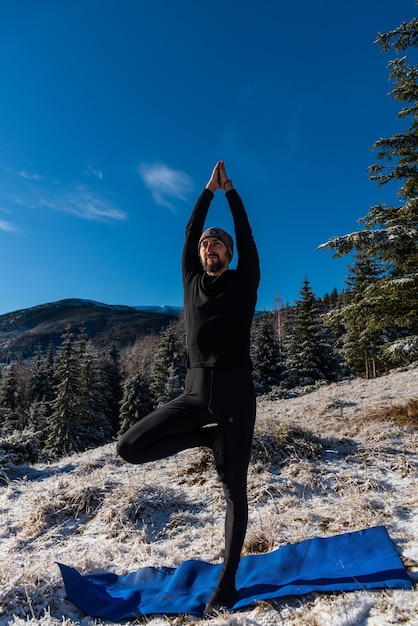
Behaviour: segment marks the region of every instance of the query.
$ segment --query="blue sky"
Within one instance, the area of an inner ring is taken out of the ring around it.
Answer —
[[[273,309],[277,295],[285,302],[293,303],[306,276],[317,296],[343,287],[349,258],[338,260],[316,248],[333,236],[357,230],[357,221],[381,200],[393,204],[395,190],[380,188],[368,179],[366,167],[375,161],[372,142],[400,130],[399,107],[390,97],[387,64],[393,55],[383,54],[374,42],[378,32],[388,32],[417,14],[415,0],[215,0],[211,2],[190,0],[17,0],[0,4],[0,314],[66,298],[84,298],[112,304],[181,306],[182,302],[180,259],[187,219],[217,160],[222,159],[247,209],[260,254],[262,275],[257,308]],[[217,192],[206,224],[233,229],[223,192]]]

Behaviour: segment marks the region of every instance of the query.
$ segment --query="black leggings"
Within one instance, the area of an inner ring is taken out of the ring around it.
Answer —
[[[129,429],[120,439],[117,449],[120,456],[130,463],[139,464],[163,458],[191,447],[208,445],[208,435],[212,430],[212,441],[216,426],[203,428],[209,424],[219,425],[223,431],[224,449],[224,465],[222,477],[222,483],[227,505],[225,524],[225,554],[221,577],[232,582],[235,578],[248,521],[247,480],[247,473],[250,457],[255,418],[255,396],[251,372],[245,369],[195,368],[188,370],[185,381],[185,389],[182,395],[146,416]]]

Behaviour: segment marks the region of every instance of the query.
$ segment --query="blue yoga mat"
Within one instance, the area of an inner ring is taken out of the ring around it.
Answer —
[[[325,538],[316,538],[285,546],[266,554],[250,555],[242,558],[237,573],[238,599],[233,608],[237,609],[251,604],[255,601],[314,592],[350,591],[380,588],[412,589],[412,584],[385,527],[380,526],[364,530]],[[114,621],[154,614],[176,614],[183,613],[200,616],[216,585],[222,564],[211,564],[198,560],[187,560],[177,568],[165,567],[147,567],[123,576],[107,573],[81,575],[78,571],[66,565],[59,564],[68,597],[79,609],[92,616]]]

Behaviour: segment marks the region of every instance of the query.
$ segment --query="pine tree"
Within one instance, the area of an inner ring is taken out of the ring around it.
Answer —
[[[31,364],[30,391],[31,400],[50,402],[55,396],[54,385],[54,348],[50,344],[47,354],[43,354],[40,346],[36,351],[35,356]]]
[[[182,372],[179,371],[173,362],[169,367],[166,379],[163,386],[161,395],[157,399],[157,406],[161,406],[167,403],[173,399],[180,396],[184,388],[184,377]]]
[[[41,348],[38,346],[32,363],[30,381],[30,395],[31,401],[35,401],[46,402],[51,401],[54,397],[54,358],[51,346],[46,357],[42,352]]]
[[[338,307],[341,299],[341,297],[336,288],[334,288],[330,294],[326,293],[323,297],[322,300],[324,307],[324,312],[335,309]]]
[[[120,417],[119,415],[123,392],[122,385],[122,378],[119,363],[120,355],[117,346],[112,346],[101,355],[102,371],[104,378],[104,383],[108,391],[108,413],[112,430],[112,434],[116,436],[120,428]]]
[[[353,373],[370,378],[374,377],[381,372],[380,354],[381,348],[384,343],[384,335],[379,331],[374,329],[374,325],[369,322],[375,314],[374,307],[364,295],[370,286],[374,285],[379,278],[380,274],[379,268],[375,261],[359,251],[355,254],[353,264],[348,268],[349,274],[346,280],[349,289],[348,304],[342,309],[334,313],[335,318],[345,327],[345,333],[343,337],[341,351],[346,362]]]
[[[252,328],[252,338],[251,355],[253,366],[253,378],[256,391],[259,394],[268,393],[275,386],[279,385],[280,381],[282,368],[280,347],[277,332],[277,323],[272,314],[265,313],[254,320]]]
[[[0,406],[9,409],[14,410],[16,405],[16,394],[17,384],[16,369],[14,364],[11,364],[4,372],[1,380],[0,389]]]
[[[123,386],[123,393],[120,411],[120,427],[119,434],[123,434],[130,427],[137,422],[143,417],[153,410],[151,394],[148,386],[138,371],[129,377],[125,382]]]
[[[11,364],[6,370],[3,376],[0,391],[0,406],[2,409],[0,416],[2,423],[2,427],[5,432],[22,431],[27,427],[30,403],[28,378],[29,380],[28,366],[21,358],[19,361]]]
[[[30,405],[28,423],[28,429],[35,434],[39,441],[42,448],[45,447],[50,422],[51,408],[50,404],[42,401],[34,400]]]
[[[161,397],[172,399],[178,395],[177,390],[183,388],[186,369],[186,352],[184,326],[182,322],[174,322],[161,332],[155,353],[151,387],[151,392],[155,406],[162,406]],[[168,379],[173,376],[173,373],[179,376],[179,384],[172,388],[173,397],[169,397],[167,386]]]
[[[417,156],[418,144],[418,65],[408,62],[408,50],[418,47],[418,19],[414,18],[408,23],[402,23],[397,29],[385,34],[379,34],[376,41],[384,52],[394,49],[400,56],[389,62],[390,78],[393,82],[393,90],[388,94],[404,105],[397,116],[405,126],[404,130],[386,139],[380,139],[372,146],[377,152],[377,162],[368,168],[370,179],[383,186],[389,183],[400,184],[397,194],[397,201],[391,206],[382,203],[372,207],[369,213],[360,221],[364,223],[364,229],[345,236],[333,238],[321,247],[333,249],[336,256],[342,256],[354,250],[375,261],[380,270],[380,277],[364,289],[362,298],[352,305],[352,318],[358,313],[367,326],[368,337],[376,336],[383,339],[377,358],[388,367],[415,361],[418,354],[418,164]]]
[[[17,425],[16,415],[15,417],[17,383],[16,370],[15,366],[12,363],[3,373],[0,386],[0,426],[3,433],[13,432]]]
[[[111,427],[108,414],[109,402],[108,404],[109,395],[102,372],[91,350],[83,345],[83,339],[81,339],[81,343],[79,347],[80,368],[79,377],[79,396],[76,400],[78,407],[78,418],[80,425],[80,430],[83,435],[82,448],[85,449],[101,445],[110,441],[111,437]]]
[[[321,312],[318,301],[306,277],[300,291],[300,299],[295,302],[291,324],[291,330],[286,340],[286,365],[283,378],[285,385],[290,387],[311,385],[317,382],[328,378],[330,355],[330,349],[324,340],[324,327],[320,316]]]
[[[68,325],[63,338],[63,343],[57,354],[55,373],[57,395],[52,405],[52,410],[48,435],[45,447],[54,454],[61,456],[85,450],[84,435],[81,422],[79,408],[79,401],[81,396],[79,355],[74,346],[72,329]]]
[[[38,435],[42,444],[45,442],[50,417],[52,410],[52,403],[55,398],[54,375],[54,356],[52,346],[50,346],[48,353],[45,357],[39,346],[36,351],[35,356],[32,362],[30,381],[30,394],[29,425]]]
[[[82,327],[77,338],[75,348],[79,363],[79,386],[80,392],[77,400],[79,407],[79,419],[83,436],[83,445],[84,449],[98,446],[110,441],[111,429],[108,411],[109,405],[109,391],[106,384],[103,372],[88,340],[86,329]]]

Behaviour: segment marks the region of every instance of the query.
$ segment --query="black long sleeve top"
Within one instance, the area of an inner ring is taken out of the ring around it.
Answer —
[[[218,276],[209,276],[203,271],[198,252],[198,245],[210,204],[215,194],[206,188],[197,200],[186,228],[186,238],[183,250],[182,265],[184,292],[184,310],[188,349],[188,367],[236,367],[251,368],[250,351],[250,331],[255,308],[260,277],[259,259],[251,228],[241,198],[233,188],[226,195],[234,222],[238,261],[236,269],[229,269]]]

